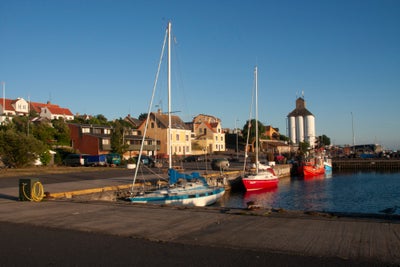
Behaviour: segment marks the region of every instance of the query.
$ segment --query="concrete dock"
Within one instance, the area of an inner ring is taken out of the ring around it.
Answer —
[[[135,205],[127,202],[94,201],[89,198],[77,198],[69,199],[66,193],[63,198],[38,202],[18,201],[18,186],[0,189],[0,222],[32,225],[57,229],[66,229],[126,237],[132,237],[161,242],[169,242],[175,244],[207,246],[283,253],[290,255],[301,255],[321,258],[337,258],[354,262],[371,262],[384,265],[400,265],[400,219],[396,217],[389,218],[372,218],[315,213],[305,213],[300,211],[227,209],[214,207],[196,208]],[[45,190],[54,193],[81,191],[89,192],[95,188],[111,187],[126,184],[124,178],[61,183],[45,185]]]

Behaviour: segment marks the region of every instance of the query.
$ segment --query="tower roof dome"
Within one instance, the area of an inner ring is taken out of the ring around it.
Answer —
[[[310,111],[306,109],[306,104],[304,98],[300,97],[296,100],[296,107],[293,111],[288,114],[288,117],[307,116],[314,116]]]

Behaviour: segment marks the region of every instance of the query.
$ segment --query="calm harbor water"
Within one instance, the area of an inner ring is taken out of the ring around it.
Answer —
[[[381,214],[381,210],[397,206],[399,207],[394,214],[400,214],[400,172],[371,172],[341,173],[326,174],[322,176],[304,179],[291,177],[280,179],[278,188],[271,190],[256,192],[231,192],[227,191],[225,195],[216,205],[223,207],[236,208],[246,208],[249,201],[253,201],[257,204],[265,208],[281,208],[289,210],[319,211],[334,212],[369,213]]]

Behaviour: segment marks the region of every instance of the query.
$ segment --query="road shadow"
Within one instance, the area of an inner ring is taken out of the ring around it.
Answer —
[[[10,195],[5,194],[1,194],[0,192],[0,199],[4,199],[18,201],[19,199],[18,197]]]

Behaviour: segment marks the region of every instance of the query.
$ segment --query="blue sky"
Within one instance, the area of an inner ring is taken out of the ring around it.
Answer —
[[[391,149],[400,149],[399,98],[400,94],[400,0],[310,0],[248,1],[228,0],[176,1],[52,0],[1,0],[0,5],[0,80],[6,83],[6,98],[22,97],[37,102],[52,102],[80,114],[103,114],[110,120],[130,114],[135,117],[147,112],[167,22],[171,20],[176,43],[173,52],[173,108],[185,122],[201,112],[219,117],[226,128],[241,127],[249,117],[253,84],[253,69],[256,64],[259,70],[259,121],[277,128],[286,135],[286,117],[295,107],[295,100],[303,91],[308,109],[315,115],[317,135],[326,134],[334,144],[352,144],[353,126],[356,144],[379,143]],[[159,80],[155,103],[167,110],[165,70]]]

